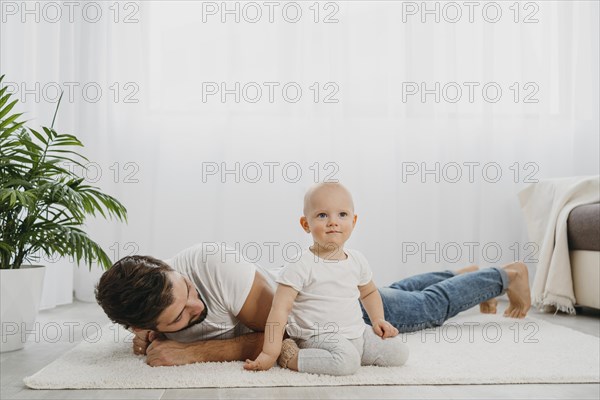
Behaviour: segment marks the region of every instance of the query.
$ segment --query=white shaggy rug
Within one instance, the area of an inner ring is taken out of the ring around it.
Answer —
[[[130,334],[119,327],[119,342],[114,341],[114,327],[101,330],[105,333],[97,343],[83,342],[32,376],[23,379],[26,385],[33,389],[166,388],[290,386],[383,385],[489,384],[524,383],[600,383],[600,340],[596,337],[530,317],[523,320],[506,319],[499,315],[469,315],[455,317],[441,327],[402,336],[410,348],[410,356],[406,366],[389,368],[364,366],[354,375],[341,377],[300,373],[275,367],[269,371],[244,371],[241,362],[206,363],[170,367],[149,367],[142,356],[133,355],[130,342],[122,339]]]

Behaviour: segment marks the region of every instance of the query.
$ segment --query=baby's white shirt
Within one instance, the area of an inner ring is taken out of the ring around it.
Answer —
[[[360,292],[357,286],[364,286],[372,280],[372,271],[365,257],[356,250],[344,249],[348,258],[344,260],[323,260],[307,250],[295,261],[286,265],[279,274],[276,281],[294,288],[298,293],[289,316],[286,331],[292,338],[306,339],[318,334],[337,333],[348,339],[354,339],[362,336],[365,327],[359,302]]]

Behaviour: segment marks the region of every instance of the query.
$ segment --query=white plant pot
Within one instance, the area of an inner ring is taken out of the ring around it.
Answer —
[[[6,269],[0,270],[0,311],[1,331],[0,352],[4,352],[22,349],[26,341],[26,335],[28,331],[34,331],[34,323],[39,310],[45,271],[45,266],[30,265],[15,269]]]
[[[74,266],[72,262],[65,258],[61,258],[57,260],[49,260],[45,259],[46,268],[45,273],[40,306],[40,310],[50,309],[63,304],[69,304],[73,302],[73,270]]]

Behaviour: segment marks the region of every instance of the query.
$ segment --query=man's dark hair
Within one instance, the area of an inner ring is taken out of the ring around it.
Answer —
[[[167,264],[153,257],[136,255],[122,258],[103,274],[96,286],[95,293],[97,302],[112,321],[124,325],[126,329],[131,326],[143,329],[156,330],[157,320],[160,314],[174,301],[172,293],[172,283],[167,274],[174,269]]]

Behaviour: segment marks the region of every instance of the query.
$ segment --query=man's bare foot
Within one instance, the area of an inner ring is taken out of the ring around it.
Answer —
[[[510,282],[507,291],[507,295],[509,299],[509,305],[505,311],[503,316],[514,318],[524,318],[531,306],[531,296],[530,291],[527,266],[521,262],[515,262],[502,267],[507,272]]]
[[[480,304],[480,312],[486,314],[496,314],[498,301],[494,298],[488,300],[481,303]]]
[[[477,265],[471,265],[455,271],[455,275],[458,275],[470,272],[474,272],[480,269],[479,268]]]

